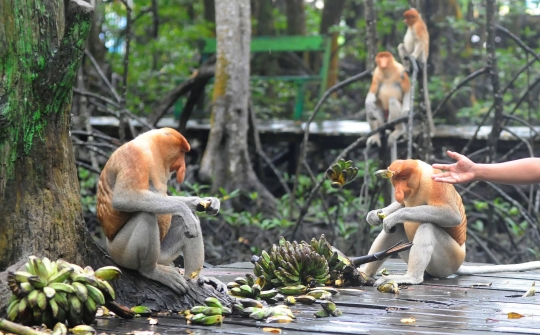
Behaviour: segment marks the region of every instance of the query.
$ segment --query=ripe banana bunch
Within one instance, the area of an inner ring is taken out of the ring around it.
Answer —
[[[325,258],[314,250],[311,245],[303,241],[299,243],[295,241],[291,242],[287,241],[282,237],[279,238],[279,246],[274,244],[270,254],[263,250],[261,257],[255,256],[251,259],[255,266],[254,272],[257,277],[263,276],[266,280],[268,287],[277,287],[307,285],[311,286],[324,285],[330,277],[329,274],[328,264]]]
[[[266,279],[262,276],[256,277],[251,274],[246,274],[245,277],[237,277],[233,282],[229,282],[227,285],[230,294],[237,297],[242,297],[256,299],[260,299],[270,303],[277,303],[276,295],[280,292],[274,289],[264,290],[261,289],[266,286]]]
[[[122,273],[118,268],[111,266],[103,267],[95,271],[89,265],[84,269],[77,265],[62,260],[52,261],[45,257],[41,259],[31,255],[23,270],[8,273],[8,285],[13,293],[8,303],[7,316],[8,320],[18,322],[29,326],[44,324],[51,328],[58,322],[63,323],[67,321],[72,328],[83,323],[90,324],[94,321],[97,308],[107,302],[115,299],[115,292],[107,281],[118,278]]]
[[[189,323],[205,325],[221,325],[223,321],[224,315],[231,315],[231,309],[227,307],[222,305],[216,297],[210,297],[205,299],[205,306],[195,306],[190,309],[190,313],[186,317]]]
[[[342,188],[346,184],[350,182],[355,179],[358,173],[358,167],[354,167],[352,160],[345,161],[342,157],[338,162],[332,165],[326,172],[327,177],[331,182],[331,186],[334,188]]]

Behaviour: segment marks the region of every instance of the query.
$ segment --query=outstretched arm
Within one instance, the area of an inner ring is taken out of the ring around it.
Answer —
[[[386,233],[391,233],[392,228],[397,224],[400,224],[409,221],[435,224],[441,227],[455,227],[462,223],[462,217],[460,212],[450,206],[440,205],[421,205],[423,206],[407,207],[402,208],[387,216],[383,221],[383,227]]]
[[[447,172],[432,175],[432,179],[439,182],[456,183],[464,183],[474,181],[485,181],[506,184],[512,184],[516,185],[523,184],[540,183],[540,158],[533,157],[500,163],[486,164],[478,164],[473,162],[465,156],[451,151],[447,151],[448,156],[457,160],[455,164],[432,164],[434,168],[440,169]]]

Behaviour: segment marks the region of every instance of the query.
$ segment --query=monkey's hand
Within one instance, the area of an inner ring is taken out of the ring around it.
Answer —
[[[397,224],[402,224],[404,220],[400,218],[400,216],[395,214],[391,214],[383,218],[382,222],[384,231],[388,234],[394,233],[396,229],[395,226]]]
[[[378,226],[382,224],[383,220],[386,215],[382,209],[377,209],[379,210],[373,210],[369,212],[366,218],[366,221],[372,226]]]
[[[201,198],[199,202],[196,207],[196,210],[200,212],[204,211],[209,215],[217,215],[219,211],[220,207],[220,200],[214,197],[204,197],[206,198]]]
[[[215,277],[213,277],[201,276],[203,275],[199,276],[198,281],[199,285],[207,284],[211,286],[217,291],[221,293],[226,293],[228,289],[226,285]]]

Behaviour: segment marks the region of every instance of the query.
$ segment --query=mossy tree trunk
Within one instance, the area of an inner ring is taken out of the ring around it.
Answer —
[[[201,164],[199,177],[203,180],[212,182],[212,192],[216,193],[222,187],[229,191],[239,189],[246,193],[257,192],[259,196],[255,206],[270,213],[274,207],[275,200],[268,190],[259,181],[253,169],[248,152],[248,105],[249,97],[250,53],[251,24],[250,19],[250,0],[216,0],[216,19],[217,53],[213,99],[212,122],[208,143]],[[238,207],[246,206],[247,197],[242,197],[235,202]]]
[[[0,130],[0,229],[0,271],[31,254],[44,255],[54,258],[62,257],[80,263],[86,257],[87,243],[92,243],[91,239],[86,239],[73,152],[69,131],[72,94],[71,88],[75,80],[91,25],[93,12],[91,5],[81,0],[72,0],[65,5],[63,1],[37,0],[30,2],[19,0],[0,0],[0,53],[0,116],[5,124]]]
[[[82,0],[0,0],[0,226],[0,316],[4,312],[10,293],[7,289],[6,270],[11,264],[11,271],[23,264],[29,255],[46,256],[54,260],[60,258],[82,265],[100,266],[113,264],[91,239],[85,227],[82,214],[77,175],[70,135],[70,113],[72,98],[72,87],[75,82],[92,22],[93,10],[90,4]],[[120,302],[131,306],[141,302],[156,310],[180,310],[202,302],[208,295],[213,295],[213,291],[191,279],[192,292],[181,296],[173,293],[162,285],[144,278],[132,271],[125,271],[121,279],[113,284]],[[229,298],[220,295],[221,302],[228,302]]]

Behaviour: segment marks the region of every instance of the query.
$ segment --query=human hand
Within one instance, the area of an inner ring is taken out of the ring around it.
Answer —
[[[452,158],[456,160],[457,162],[453,164],[432,164],[433,168],[442,170],[447,172],[435,174],[431,176],[433,180],[440,182],[444,182],[453,184],[460,183],[464,183],[469,182],[475,180],[475,175],[474,168],[476,164],[469,159],[465,156],[455,152],[447,151],[447,155]]]

